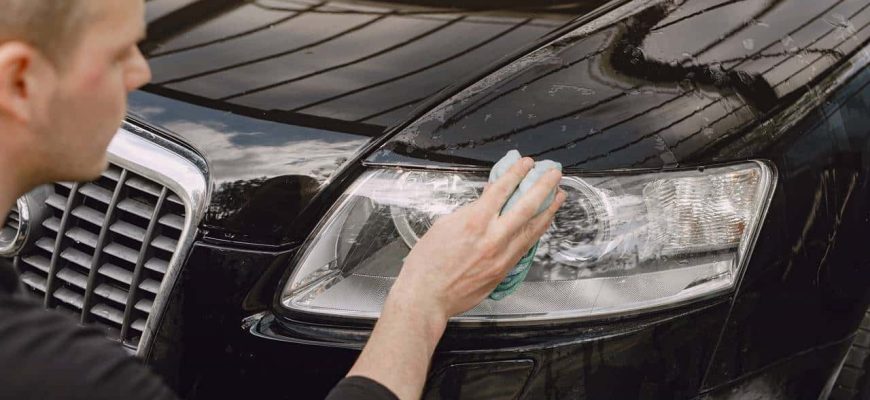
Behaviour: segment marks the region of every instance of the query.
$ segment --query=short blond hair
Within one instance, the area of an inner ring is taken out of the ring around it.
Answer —
[[[62,57],[77,44],[88,9],[87,4],[89,0],[0,0],[0,43],[15,40],[26,42],[38,49],[55,64],[59,64]]]

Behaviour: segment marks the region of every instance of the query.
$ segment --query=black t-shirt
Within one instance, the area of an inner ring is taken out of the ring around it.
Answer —
[[[82,327],[72,318],[52,310],[46,310],[32,299],[26,298],[20,291],[17,275],[7,266],[0,264],[0,399],[101,399],[152,400],[176,399],[175,395],[158,377],[118,345],[107,340],[102,332],[93,328]],[[398,399],[387,388],[367,378],[351,377],[340,382],[327,397],[331,400],[380,399],[387,400]]]
[[[18,285],[16,275],[5,266],[0,265],[0,399],[100,399],[153,400],[176,399],[174,393],[152,372],[118,345],[107,340],[102,332],[94,328],[80,327],[72,317],[52,310],[46,310],[36,301],[15,290]]]
[[[356,376],[344,378],[328,395],[326,400],[398,400],[398,397],[387,388],[379,383],[366,377]]]

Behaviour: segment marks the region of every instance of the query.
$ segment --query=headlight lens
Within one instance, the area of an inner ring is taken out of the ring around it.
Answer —
[[[612,175],[564,176],[561,186],[568,196],[549,231],[544,235],[527,279],[515,293],[500,301],[486,300],[473,309],[455,318],[459,322],[515,322],[575,318],[622,313],[676,304],[726,290],[734,285],[757,233],[770,196],[773,178],[770,168],[761,162],[697,170]],[[482,174],[416,170],[382,169],[368,171],[344,194],[307,241],[281,297],[282,305],[294,311],[348,317],[377,318],[407,253],[437,218],[478,197],[487,178]]]

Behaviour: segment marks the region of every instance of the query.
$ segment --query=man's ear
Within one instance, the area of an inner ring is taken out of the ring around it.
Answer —
[[[11,41],[0,44],[0,114],[23,123],[29,123],[33,117],[33,113],[38,104],[35,104],[36,94],[39,89],[40,79],[35,79],[44,66],[40,65],[45,62],[36,49],[22,42]]]

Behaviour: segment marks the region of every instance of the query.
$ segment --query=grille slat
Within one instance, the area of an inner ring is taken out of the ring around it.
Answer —
[[[165,236],[159,236],[153,240],[151,244],[157,248],[171,253],[175,251],[179,242]]]
[[[32,272],[28,271],[23,273],[20,277],[23,282],[27,285],[44,293],[46,289],[46,279]]]
[[[57,276],[66,282],[73,284],[73,285],[82,289],[85,289],[87,285],[87,276],[83,274],[79,273],[68,268],[59,270]]]
[[[92,183],[87,183],[79,189],[80,193],[92,199],[96,200],[105,204],[110,204],[113,196],[113,192],[97,185]]]
[[[128,285],[132,285],[132,272],[125,269],[112,264],[105,264],[98,269],[99,273],[105,276],[113,279],[117,281]]]
[[[125,199],[118,204],[118,208],[122,210],[130,213],[145,219],[149,219],[154,213],[154,207],[136,200],[130,199]]]
[[[152,279],[146,279],[138,286],[143,290],[155,295],[158,293],[160,286],[160,282]]]
[[[6,218],[5,225],[4,229],[8,229],[12,231],[7,237],[13,237],[15,231],[16,233],[20,226],[20,218],[19,211],[17,205],[13,205]]]
[[[98,316],[114,323],[120,326],[123,324],[123,313],[119,311],[114,307],[108,306],[102,303],[100,303],[93,306],[91,310],[91,314]]]
[[[146,321],[142,319],[138,319],[131,324],[131,328],[134,329],[139,332],[144,332],[144,330],[146,325]]]
[[[153,258],[146,261],[145,266],[147,269],[164,274],[168,271],[168,262],[157,258]]]
[[[178,215],[172,214],[167,214],[160,218],[159,222],[163,225],[180,231],[183,229],[184,223],[184,218]]]
[[[128,186],[149,194],[155,197],[155,198],[161,196],[162,186],[152,182],[136,177],[131,177],[126,183]]]
[[[38,240],[35,244],[37,247],[50,253],[54,253],[55,244],[55,240],[47,237]]]
[[[61,195],[54,193],[49,196],[46,200],[46,204],[58,210],[63,211],[66,209],[66,205],[67,199]]]
[[[135,308],[136,309],[143,312],[148,313],[150,313],[153,305],[153,301],[146,299],[141,299],[136,303]]]
[[[67,304],[75,307],[81,309],[83,305],[83,296],[78,294],[71,290],[64,287],[61,287],[54,291],[53,297]]]
[[[145,241],[145,229],[130,223],[123,221],[118,221],[111,225],[110,230],[115,233],[122,235],[134,240],[141,242]]]
[[[58,232],[60,225],[60,219],[59,219],[55,217],[51,217],[43,222],[43,226],[51,230],[56,233]]]
[[[112,163],[97,181],[78,184],[62,182],[56,183],[47,198],[48,216],[42,223],[42,235],[26,253],[20,254],[19,268],[25,285],[44,297],[46,306],[77,314],[82,323],[95,323],[105,328],[113,337],[126,345],[136,347],[146,327],[148,318],[154,310],[154,304],[168,270],[170,258],[178,249],[185,223],[185,208],[180,198],[163,185]],[[6,228],[20,218],[17,214],[10,214]]]
[[[94,291],[94,293],[102,297],[113,301],[120,305],[125,305],[128,295],[128,291],[121,289],[111,285],[105,284],[100,284]]]
[[[66,232],[66,237],[67,237],[78,243],[84,244],[92,248],[96,247],[98,236],[91,232],[84,229],[78,227],[74,227]]]
[[[66,249],[61,252],[61,258],[74,264],[86,269],[90,269],[91,261],[91,256],[88,255],[74,248],[71,247]]]
[[[72,210],[72,215],[80,219],[88,222],[92,224],[97,227],[100,227],[105,219],[105,214],[86,206],[79,206]]]
[[[50,260],[44,257],[37,255],[33,255],[31,256],[23,257],[21,260],[40,271],[45,273],[49,273]]]
[[[136,264],[138,259],[138,252],[123,245],[113,242],[108,245],[104,248],[104,252],[111,255],[128,262],[132,264]]]
[[[182,201],[177,195],[173,194],[166,199],[172,203],[183,207],[184,205]]]
[[[117,166],[113,165],[109,165],[111,166],[101,175],[104,177],[113,181],[117,182],[120,180],[123,170]]]

